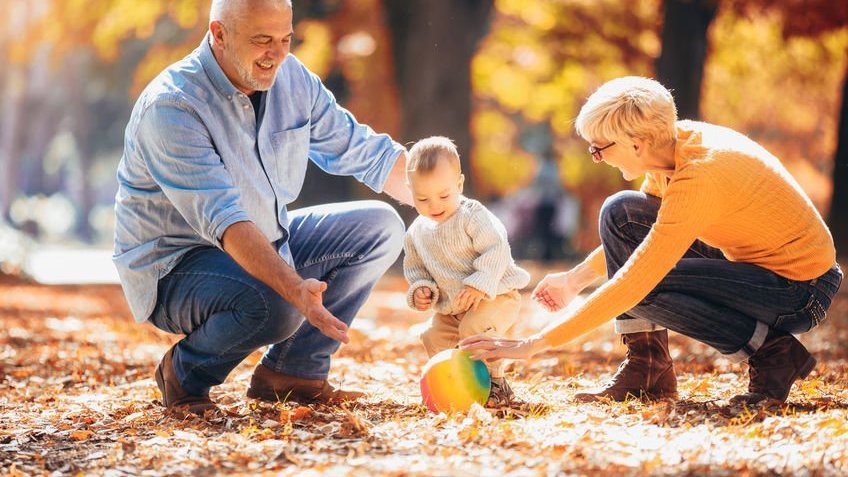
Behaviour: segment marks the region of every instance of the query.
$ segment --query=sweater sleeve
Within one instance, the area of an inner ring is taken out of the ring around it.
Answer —
[[[597,276],[606,278],[608,273],[607,270],[604,250],[603,246],[599,246],[586,257],[582,263],[588,266]]]
[[[677,263],[702,230],[708,226],[721,214],[723,197],[716,189],[709,177],[699,177],[691,171],[680,170],[667,190],[656,221],[651,230],[624,265],[609,281],[599,288],[572,314],[551,325],[541,332],[542,339],[550,346],[558,346],[594,329],[609,320],[625,312],[636,305],[647,296]]]
[[[586,265],[600,277],[606,278],[608,274],[603,246],[599,246],[591,252],[581,264]],[[658,197],[663,196],[660,184],[661,177],[654,173],[647,173],[640,189],[641,192]]]
[[[471,238],[474,250],[478,254],[471,264],[476,271],[463,280],[463,284],[472,287],[485,293],[488,299],[494,299],[497,294],[498,286],[507,268],[512,261],[510,248],[505,228],[497,218],[483,207],[471,213],[466,226],[466,231]]]
[[[435,281],[425,266],[415,246],[411,233],[407,232],[404,241],[404,257],[403,262],[404,276],[410,285],[407,295],[407,303],[409,307],[415,309],[413,299],[413,295],[416,290],[421,287],[426,287],[430,288],[432,295],[432,303],[437,303],[439,296],[439,290]]]

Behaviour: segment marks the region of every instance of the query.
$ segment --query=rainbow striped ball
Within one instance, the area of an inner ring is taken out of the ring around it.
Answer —
[[[491,381],[489,373],[484,363],[478,360],[471,360],[469,352],[456,349],[447,349],[433,356],[424,367],[420,384],[423,403],[433,412],[468,411],[474,402],[485,404],[489,397]]]

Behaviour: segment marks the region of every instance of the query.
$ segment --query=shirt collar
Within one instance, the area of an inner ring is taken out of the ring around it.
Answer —
[[[240,92],[227,77],[218,63],[213,53],[211,46],[211,38],[210,33],[206,33],[199,48],[199,56],[200,62],[207,75],[210,79],[213,85],[224,95],[229,98],[235,95]]]

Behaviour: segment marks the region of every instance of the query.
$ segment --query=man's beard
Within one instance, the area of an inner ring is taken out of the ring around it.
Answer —
[[[266,84],[255,78],[254,77],[252,72],[253,64],[252,60],[246,68],[238,58],[234,58],[233,63],[241,81],[249,88],[256,91],[268,91],[273,85],[276,78],[276,74],[273,75],[270,81]],[[278,64],[275,68],[279,68]]]

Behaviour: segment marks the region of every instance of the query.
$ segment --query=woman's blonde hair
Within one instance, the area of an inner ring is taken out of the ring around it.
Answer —
[[[599,87],[587,100],[581,109],[575,122],[577,133],[588,142],[606,143],[611,142],[627,142],[635,138],[646,140],[652,147],[666,146],[674,142],[676,137],[675,126],[677,112],[672,95],[665,87],[655,80],[643,77],[629,76],[611,80]]]

